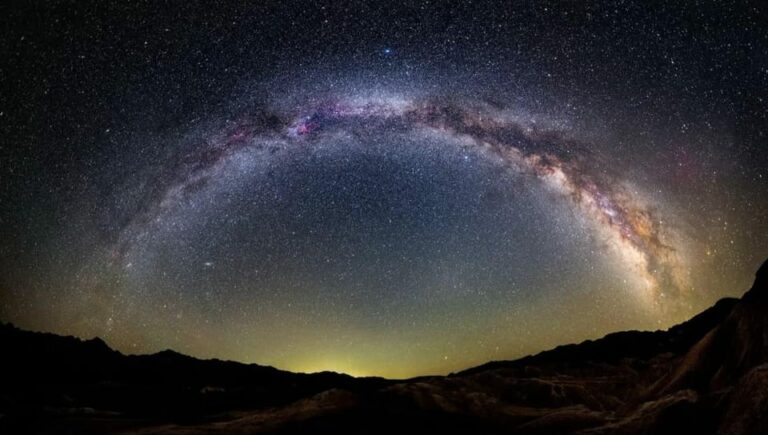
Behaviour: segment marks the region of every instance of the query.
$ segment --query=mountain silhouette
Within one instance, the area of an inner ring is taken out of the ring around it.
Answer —
[[[741,299],[726,298],[686,322],[664,331],[629,331],[610,334],[601,339],[563,346],[513,361],[496,361],[446,376],[434,376],[395,381],[379,378],[357,378],[335,373],[298,374],[263,366],[216,360],[201,360],[169,350],[150,355],[122,355],[97,338],[89,340],[21,330],[9,324],[0,325],[3,368],[0,395],[0,433],[290,433],[512,433],[647,434],[651,433],[746,434],[768,433],[768,260],[757,272],[754,284]]]

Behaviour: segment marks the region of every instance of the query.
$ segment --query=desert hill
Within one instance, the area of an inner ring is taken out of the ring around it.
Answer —
[[[606,434],[683,433],[720,434],[768,434],[768,261],[759,269],[753,287],[740,299],[726,298],[688,321],[664,331],[612,333],[598,340],[563,346],[514,361],[496,361],[450,375],[396,381],[377,378],[357,378],[335,373],[297,374],[263,366],[215,360],[200,360],[168,350],[153,355],[127,356],[113,350],[99,339],[88,340],[24,331],[7,324],[0,326],[4,365],[0,395],[0,433],[327,433],[413,433],[417,432],[546,434],[551,433]]]

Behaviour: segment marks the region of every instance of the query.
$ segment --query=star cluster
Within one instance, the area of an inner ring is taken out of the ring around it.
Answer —
[[[2,44],[3,122],[0,251],[0,318],[30,328],[89,337],[98,335],[123,352],[151,352],[169,348],[194,355],[260,363],[298,371],[336,370],[361,375],[407,376],[449,372],[493,359],[512,358],[620,329],[656,329],[684,320],[724,296],[744,291],[768,241],[768,188],[765,152],[767,81],[765,12],[754,4],[708,2],[647,8],[637,3],[521,6],[500,1],[449,6],[420,2],[380,8],[371,3],[227,5],[215,11],[186,5],[168,11],[141,4],[30,5],[7,11],[9,33]]]

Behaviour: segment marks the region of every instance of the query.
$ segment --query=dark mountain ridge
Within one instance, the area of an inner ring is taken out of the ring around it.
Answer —
[[[733,298],[723,298],[714,305],[685,322],[674,326],[667,330],[647,331],[623,331],[608,334],[600,339],[584,341],[578,344],[569,344],[511,361],[493,361],[459,372],[458,375],[466,375],[494,369],[519,367],[526,365],[567,361],[574,362],[594,360],[608,362],[616,362],[624,358],[648,358],[661,353],[669,352],[679,354],[686,351],[727,316],[740,299]]]
[[[380,378],[354,378],[348,375],[329,372],[306,374],[283,371],[273,367],[217,360],[202,360],[168,350],[149,355],[124,355],[112,349],[101,339],[80,340],[74,337],[20,330],[12,325],[0,325],[0,345],[3,349],[5,372],[2,399],[8,403],[8,395],[15,396],[10,409],[31,418],[35,412],[52,407],[72,409],[75,404],[85,408],[117,410],[122,414],[188,423],[207,420],[211,414],[231,409],[278,406],[334,388],[342,388],[354,391],[364,388],[375,388],[390,382]],[[16,414],[9,412],[0,422]]]
[[[754,285],[741,299],[726,298],[689,320],[664,331],[631,331],[614,333],[597,340],[563,346],[513,361],[495,361],[450,375],[396,381],[377,378],[358,378],[336,373],[298,374],[270,367],[217,360],[201,360],[168,350],[151,355],[122,355],[97,338],[89,340],[21,330],[9,324],[0,325],[0,340],[4,363],[0,394],[0,433],[93,433],[116,432],[157,433],[361,433],[421,432],[476,433],[710,433],[737,434],[768,433],[768,261],[758,271]]]

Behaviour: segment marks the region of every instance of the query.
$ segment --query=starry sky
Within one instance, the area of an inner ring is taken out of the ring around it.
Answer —
[[[701,311],[722,297],[743,294],[768,252],[768,12],[759,1],[705,1],[659,2],[346,2],[147,2],[6,2],[0,10],[0,319],[28,329],[102,339],[124,353],[149,353],[169,348],[195,356],[251,362],[301,372],[329,371],[395,377],[448,373],[492,360],[510,359],[618,330],[666,328]]]

